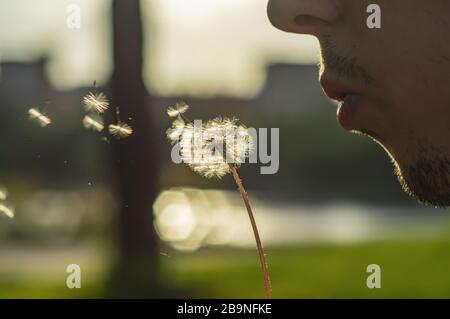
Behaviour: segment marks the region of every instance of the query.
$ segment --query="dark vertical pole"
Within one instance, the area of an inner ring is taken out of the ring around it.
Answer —
[[[117,192],[119,205],[118,218],[118,261],[114,271],[110,289],[112,294],[121,297],[148,297],[157,296],[156,279],[158,242],[152,224],[152,204],[156,195],[156,158],[157,150],[149,106],[148,96],[142,79],[143,61],[143,35],[139,0],[113,0],[113,33],[114,67],[111,86],[112,107],[119,107],[122,121],[130,123],[134,131],[133,135],[126,139],[113,142],[114,163],[118,178],[117,183]]]

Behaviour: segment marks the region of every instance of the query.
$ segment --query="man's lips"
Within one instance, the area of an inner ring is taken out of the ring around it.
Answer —
[[[337,113],[337,118],[342,127],[348,130],[356,130],[357,128],[353,125],[352,121],[354,114],[357,110],[358,103],[360,99],[360,95],[355,93],[350,86],[346,84],[341,81],[333,81],[322,75],[320,83],[326,96],[336,101],[340,102]]]
[[[339,106],[337,112],[337,117],[338,121],[343,128],[349,131],[359,131],[380,140],[378,134],[374,133],[373,127],[375,122],[372,115],[373,107],[370,107],[370,103],[365,95],[353,85],[344,81],[338,81],[332,80],[324,75],[321,76],[320,83],[326,96],[339,102]]]
[[[355,123],[356,114],[361,106],[362,102],[362,96],[354,94],[347,94],[340,103],[337,112],[337,118],[341,126],[345,129],[350,131],[352,130],[361,131],[364,130]]]

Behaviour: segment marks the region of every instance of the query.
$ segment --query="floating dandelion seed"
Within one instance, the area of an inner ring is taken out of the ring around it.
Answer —
[[[122,122],[118,122],[115,126],[115,124],[110,124],[109,126],[109,130],[110,134],[119,139],[126,138],[133,134],[133,129],[127,124]]]
[[[177,102],[175,107],[169,107],[167,111],[167,114],[171,117],[176,117],[184,113],[189,109],[189,105],[183,102]]]
[[[14,214],[14,209],[3,204],[0,204],[0,212],[1,212],[6,215],[6,216],[10,218],[14,218],[15,212]]]
[[[83,98],[85,110],[88,111],[95,111],[99,113],[104,113],[109,107],[109,103],[107,97],[102,93],[94,93],[90,92]]]
[[[182,135],[186,125],[184,121],[181,117],[177,117],[172,124],[172,127],[167,130],[166,135],[167,133],[167,138],[172,142],[170,143],[174,144],[179,141],[179,139]]]
[[[109,127],[109,133],[118,139],[126,138],[133,134],[133,130],[131,126],[126,123],[120,121],[120,110],[117,106],[116,109],[117,124],[110,124]]]
[[[85,128],[94,130],[98,132],[100,132],[104,129],[104,125],[103,120],[99,117],[92,115],[88,116],[87,114],[83,119],[83,124]]]
[[[208,121],[205,125],[191,122],[182,114],[187,111],[187,107],[182,109],[178,103],[176,108],[168,108],[168,115],[171,117],[177,117],[170,128],[166,131],[167,137],[172,144],[178,146],[182,161],[188,165],[192,170],[207,178],[220,178],[229,173],[231,173],[241,194],[246,207],[251,224],[255,239],[264,280],[264,285],[267,298],[272,298],[272,291],[266,259],[260,238],[256,222],[252,211],[249,200],[239,175],[237,169],[251,153],[253,148],[253,141],[248,129],[243,125],[238,124],[238,120],[234,118],[223,118],[219,117]]]
[[[44,127],[50,124],[51,124],[51,119],[47,116],[45,115],[36,108],[30,108],[28,111],[28,112],[30,119],[36,122],[42,127]]]
[[[5,201],[8,195],[8,192],[6,188],[0,187],[0,200],[4,201],[4,199]]]

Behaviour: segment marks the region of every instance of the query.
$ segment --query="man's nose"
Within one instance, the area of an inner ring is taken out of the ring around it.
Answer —
[[[274,26],[284,31],[302,34],[308,34],[316,36],[320,35],[324,28],[331,25],[338,20],[340,13],[340,0],[269,0],[268,7],[268,15],[269,19]]]

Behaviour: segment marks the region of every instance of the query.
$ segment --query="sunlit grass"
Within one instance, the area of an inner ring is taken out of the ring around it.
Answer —
[[[450,279],[447,272],[450,267],[450,242],[427,242],[411,243],[384,243],[355,246],[316,246],[276,249],[267,249],[269,263],[275,298],[430,298],[450,298]],[[168,272],[179,285],[191,287],[192,297],[207,298],[211,297],[248,298],[262,298],[264,294],[260,276],[254,263],[255,251],[246,251],[225,250],[220,252],[204,251],[191,255],[173,257],[165,262]],[[366,285],[366,266],[373,263],[379,264],[382,269],[382,289],[368,289]]]
[[[450,242],[442,241],[415,242],[379,243],[350,246],[311,246],[284,248],[267,248],[268,259],[275,298],[450,298],[450,278],[447,273],[450,268]],[[182,253],[164,250],[167,254],[161,256],[162,271],[161,279],[170,287],[177,290],[173,296],[191,298],[264,298],[264,290],[258,266],[254,261],[257,256],[255,250],[218,249],[201,249],[194,253]],[[24,277],[20,274],[6,276],[0,273],[0,298],[46,298],[50,297],[67,298],[89,298],[102,297],[106,286],[104,273],[84,278],[82,289],[69,289],[65,287],[64,274],[58,274],[56,278]],[[366,284],[366,266],[373,263],[380,264],[382,271],[382,289],[367,289]]]

